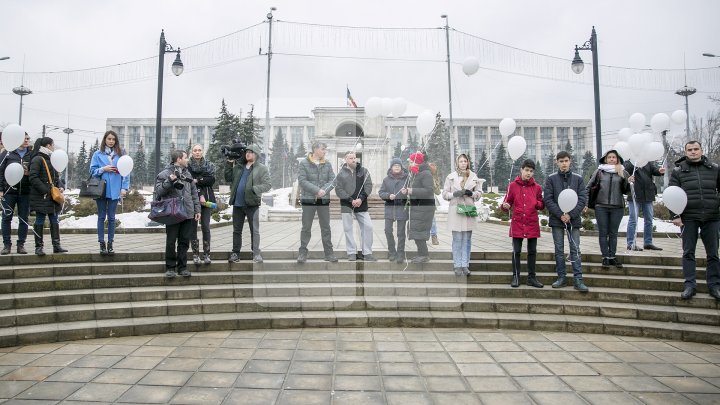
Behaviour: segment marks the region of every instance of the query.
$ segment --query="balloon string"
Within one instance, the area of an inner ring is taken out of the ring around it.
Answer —
[[[566,222],[565,227],[565,232],[568,238],[569,242],[570,251],[566,257],[566,258],[570,263],[574,263],[576,261],[572,260],[572,257],[571,253],[574,244],[575,246],[578,258],[579,259],[580,254],[579,250],[579,246],[576,245],[575,244],[574,240],[571,235],[572,225]],[[568,228],[569,225],[569,230]]]

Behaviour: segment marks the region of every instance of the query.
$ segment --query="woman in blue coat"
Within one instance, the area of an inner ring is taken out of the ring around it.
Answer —
[[[129,188],[129,177],[121,176],[117,168],[117,162],[123,154],[118,136],[114,131],[110,130],[105,133],[97,151],[93,154],[90,166],[90,175],[105,180],[105,192],[103,197],[96,199],[98,215],[97,229],[101,255],[114,255],[113,245],[115,230],[115,214],[119,199],[124,198]],[[108,222],[108,241],[106,246],[104,238],[104,225],[106,217]]]

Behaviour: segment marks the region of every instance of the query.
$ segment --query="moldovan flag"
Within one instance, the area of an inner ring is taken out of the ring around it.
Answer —
[[[350,106],[352,106],[356,108],[358,107],[356,103],[352,97],[350,91],[348,87],[346,86],[347,101],[347,105]]]

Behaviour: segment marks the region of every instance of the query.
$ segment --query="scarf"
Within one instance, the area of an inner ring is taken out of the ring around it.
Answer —
[[[464,188],[466,182],[469,177],[470,171],[469,169],[461,170],[462,169],[457,169],[456,171],[461,178],[460,183],[461,188]]]
[[[39,152],[44,154],[48,156],[51,156],[52,152],[51,150],[43,146],[41,146]]]
[[[192,172],[199,173],[203,171],[206,165],[204,157],[199,158],[201,159],[190,158],[190,167]]]
[[[600,164],[597,169],[608,173],[617,173],[616,169],[616,165],[606,164]]]

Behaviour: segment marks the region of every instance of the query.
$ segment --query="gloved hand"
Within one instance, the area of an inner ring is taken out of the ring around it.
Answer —
[[[453,197],[460,197],[464,195],[464,191],[462,190],[458,190],[453,193]]]
[[[473,193],[471,190],[466,189],[465,191],[464,189],[464,195],[472,197]]]

